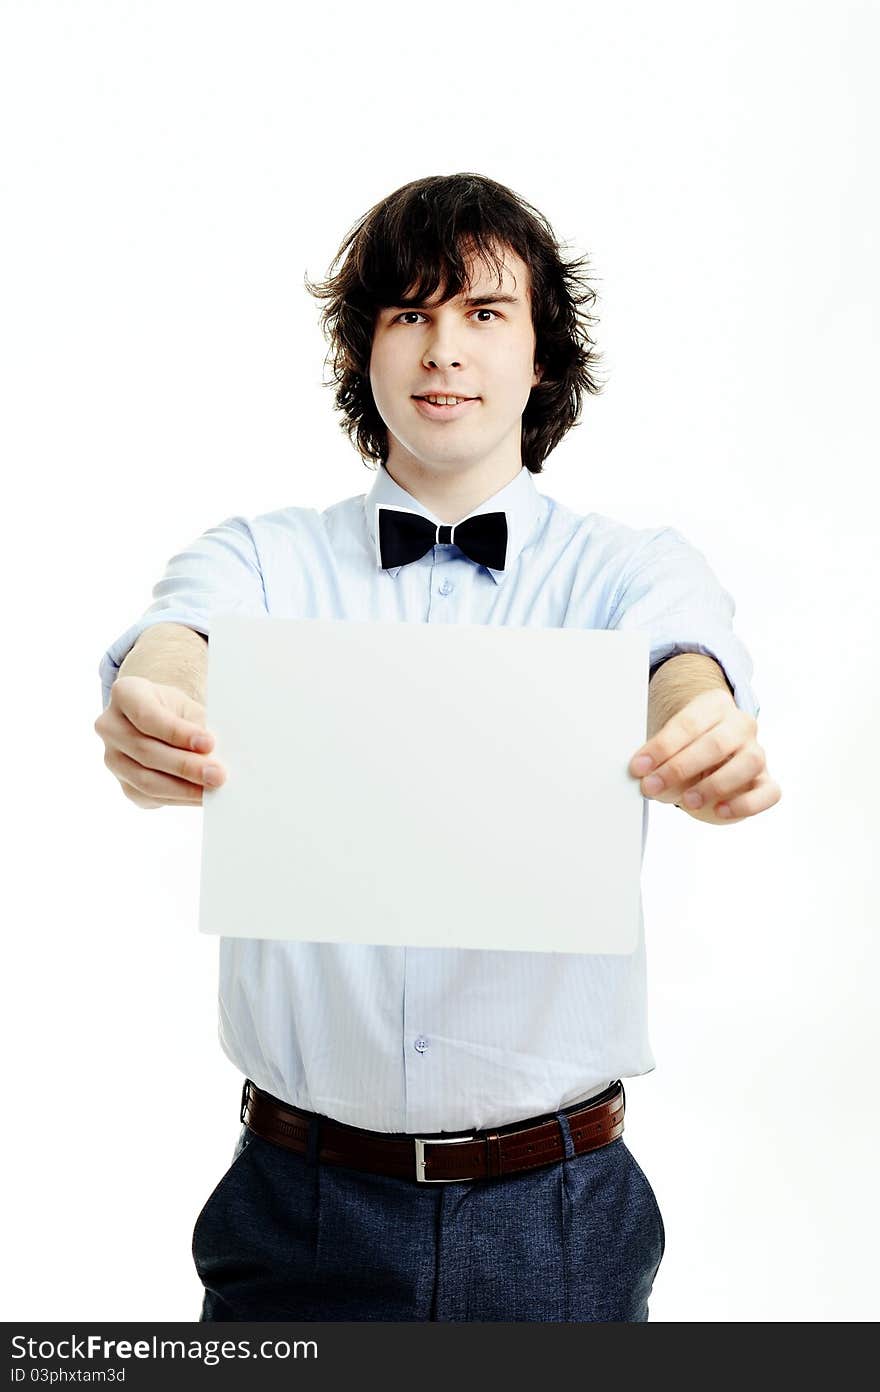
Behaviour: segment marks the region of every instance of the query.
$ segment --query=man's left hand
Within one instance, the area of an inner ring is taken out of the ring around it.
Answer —
[[[781,799],[781,789],[768,775],[764,750],[757,742],[757,721],[738,707],[729,692],[715,689],[702,692],[688,702],[634,755],[629,766],[630,773],[640,779],[643,794],[659,801],[677,804],[698,820],[720,825],[743,820],[775,805]],[[650,756],[651,765],[636,762],[644,756]],[[692,797],[700,798],[697,807],[690,806]],[[650,781],[657,776],[662,782],[658,786]]]

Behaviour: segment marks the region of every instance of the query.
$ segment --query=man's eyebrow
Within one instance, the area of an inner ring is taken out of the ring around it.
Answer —
[[[476,297],[470,297],[465,300],[465,304],[474,306],[501,303],[517,304],[521,302],[518,297],[507,294],[495,294]]]
[[[464,302],[466,306],[484,306],[498,303],[517,304],[521,302],[518,297],[507,294],[492,294],[488,295],[467,297]],[[421,300],[411,299],[402,299],[398,304],[386,307],[390,310],[420,308],[426,307],[425,302]]]

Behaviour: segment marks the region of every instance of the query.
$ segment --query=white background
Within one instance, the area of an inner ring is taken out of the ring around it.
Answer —
[[[471,169],[510,185],[547,216],[570,252],[589,253],[600,295],[597,336],[608,386],[549,460],[537,486],[578,512],[599,511],[636,526],[675,525],[702,551],[737,603],[735,626],[754,658],[760,739],[784,797],[772,810],[729,828],[705,826],[662,804],[653,809],[643,877],[655,1072],[627,1083],[627,1141],[653,1183],[667,1224],[667,1249],[651,1299],[651,1321],[835,1321],[876,1319],[878,1108],[875,834],[877,338],[876,5],[851,2],[475,4],[445,14],[403,4],[166,3],[18,3],[0,9],[2,451],[6,468],[4,744],[7,791],[4,1023],[5,1319],[196,1320],[202,1293],[188,1247],[195,1216],[233,1157],[241,1079],[216,1042],[217,941],[197,934],[200,811],[135,809],[102,762],[97,664],[106,646],[146,609],[168,556],[222,518],[295,504],[320,507],[368,489],[373,478],[342,434],[321,379],[325,346],[302,276],[323,277],[348,228],[367,208],[411,178]]]

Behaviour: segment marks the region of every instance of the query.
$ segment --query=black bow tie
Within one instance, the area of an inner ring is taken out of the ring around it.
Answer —
[[[419,559],[435,544],[454,543],[473,561],[492,569],[504,570],[507,550],[508,532],[506,514],[502,511],[479,514],[456,524],[436,524],[413,510],[378,504],[378,537],[381,568],[386,569],[404,565]]]

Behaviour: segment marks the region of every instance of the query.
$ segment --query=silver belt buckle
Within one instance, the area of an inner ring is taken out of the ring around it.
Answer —
[[[420,1138],[414,1138],[416,1171],[416,1178],[419,1183],[463,1182],[466,1180],[480,1178],[476,1176],[428,1178],[425,1174],[425,1167],[424,1148],[426,1144],[437,1145],[466,1143],[478,1139],[475,1135],[456,1137],[424,1140]]]

